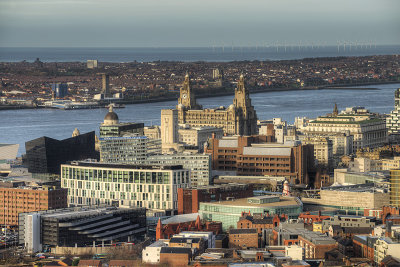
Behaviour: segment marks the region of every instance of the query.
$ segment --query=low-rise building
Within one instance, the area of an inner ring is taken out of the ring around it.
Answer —
[[[358,215],[364,215],[364,209],[377,209],[383,206],[388,206],[390,202],[390,196],[388,190],[384,184],[382,186],[372,183],[367,184],[360,184],[348,186],[339,186],[323,188],[318,192],[320,193],[313,198],[302,198],[303,202],[308,205],[316,206],[339,210],[347,214]]]
[[[229,232],[229,247],[232,248],[237,248],[241,249],[246,248],[258,248],[259,246],[259,235],[257,229],[230,229]]]
[[[146,212],[144,208],[127,208],[105,207],[77,207],[72,208],[24,213],[19,214],[19,244],[24,245],[31,252],[36,252],[41,250],[45,246],[50,246],[54,247],[59,246],[71,247],[78,246],[91,246],[97,244],[111,243],[115,240],[126,241],[132,241],[141,240],[146,232]]]
[[[160,262],[160,258],[161,248],[164,247],[168,247],[168,240],[164,239],[160,239],[155,242],[144,248],[142,252],[142,263],[159,264]]]
[[[383,259],[387,256],[391,256],[398,260],[400,259],[400,253],[399,255],[400,247],[400,243],[395,242],[391,239],[386,237],[382,237],[378,239],[377,239],[374,246],[374,263],[380,265]]]
[[[225,185],[204,186],[200,186],[189,188],[178,188],[178,214],[194,213],[198,212],[200,202],[210,202],[223,201],[229,199],[235,199],[249,197],[253,197],[253,191],[251,185],[241,184],[223,184]]]
[[[271,216],[268,215],[270,214],[260,214],[254,213],[252,216],[251,213],[242,212],[242,215],[237,223],[237,229],[256,229],[260,236],[264,230],[267,229],[271,229],[275,227],[278,227],[281,221],[285,221],[289,218],[284,214],[280,215],[280,216],[276,214]]]
[[[299,241],[299,245],[304,248],[305,252],[305,259],[325,259],[325,253],[335,248],[337,248],[337,244],[335,240],[329,237],[307,230],[303,230],[305,231],[298,236]]]
[[[329,231],[329,227],[332,226],[348,227],[359,228],[369,228],[373,229],[375,225],[376,221],[375,217],[356,216],[350,215],[335,215],[327,219],[323,220],[322,223],[322,227],[324,232],[325,232]]]
[[[192,251],[190,248],[176,247],[162,247],[160,253],[160,262],[161,264],[165,263],[170,265],[168,266],[188,266],[189,263],[192,258]]]
[[[267,213],[272,215],[277,214],[284,214],[291,218],[295,218],[302,212],[303,206],[302,202],[297,197],[284,197],[277,195],[266,195],[264,196],[254,197],[248,198],[234,199],[216,202],[201,202],[200,204],[199,213],[203,219],[211,221],[218,221],[222,222],[223,229],[226,230],[230,227],[236,227],[242,212],[246,212],[266,214]]]

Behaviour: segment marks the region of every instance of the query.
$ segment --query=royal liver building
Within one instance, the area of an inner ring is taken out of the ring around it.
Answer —
[[[187,73],[183,86],[180,91],[180,95],[177,106],[178,114],[178,119],[180,124],[188,124],[192,126],[205,126],[223,128],[225,133],[229,135],[252,135],[257,134],[257,117],[256,112],[251,104],[251,100],[249,96],[249,91],[246,89],[243,75],[240,76],[235,93],[235,97],[232,105],[227,108],[221,107],[213,109],[203,109],[201,105],[197,104],[194,93],[191,91],[191,87],[189,75]]]
[[[386,125],[388,130],[388,134],[400,134],[400,88],[395,91],[395,108],[390,114],[386,121]]]

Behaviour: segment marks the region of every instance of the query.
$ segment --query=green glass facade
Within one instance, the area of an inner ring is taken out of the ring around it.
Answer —
[[[257,213],[266,214],[264,213],[275,214],[287,214],[291,218],[297,218],[299,214],[303,211],[302,203],[298,200],[298,205],[278,206],[267,206],[262,207],[258,206],[252,206],[249,202],[248,206],[232,206],[224,204],[223,205],[215,202],[211,203],[201,202],[199,209],[200,216],[204,219],[210,221],[218,221],[222,222],[222,226],[224,231],[232,227],[236,228],[237,224],[242,212],[251,212],[251,214]]]

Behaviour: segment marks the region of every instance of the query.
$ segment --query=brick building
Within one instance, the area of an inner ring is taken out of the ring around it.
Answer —
[[[230,229],[229,232],[229,247],[232,248],[258,248],[259,246],[259,237],[257,229]]]
[[[187,222],[173,223],[162,225],[161,219],[159,219],[156,229],[156,240],[163,239],[170,239],[173,235],[178,234],[183,231],[199,231],[212,232],[216,235],[222,233],[222,222],[201,222],[199,215],[195,221]]]
[[[307,231],[298,236],[299,245],[305,249],[305,259],[325,259],[325,253],[333,249],[337,248],[337,244],[335,240],[329,237],[312,232]]]
[[[252,185],[240,184],[225,184],[227,185],[209,186],[201,186],[194,188],[178,188],[178,214],[197,213],[199,209],[199,202],[212,202],[216,201],[227,200],[227,198],[244,198],[253,196],[253,190]]]
[[[0,224],[10,226],[18,226],[18,215],[19,213],[36,211],[63,208],[67,208],[67,189],[59,189],[47,186],[28,187],[8,188],[0,188],[0,206],[2,207],[0,210]]]
[[[204,252],[206,245],[204,239],[199,237],[199,238],[179,237],[172,237],[169,241],[169,247],[176,247],[189,248],[196,251],[198,253],[196,254]]]
[[[383,223],[386,223],[386,220],[392,215],[400,215],[400,207],[383,206],[382,209],[382,216],[381,218]]]
[[[320,210],[317,214],[312,214],[309,212],[301,213],[298,218],[303,220],[305,224],[312,225],[314,224],[312,223],[319,223],[326,219],[328,219],[332,216],[324,215],[322,215]]]
[[[162,247],[160,251],[160,263],[163,264],[165,263],[170,265],[168,266],[188,266],[189,263],[192,258],[192,253],[190,248],[174,247]]]
[[[374,259],[374,247],[376,240],[380,237],[361,235],[355,235],[353,239],[354,257],[365,258],[372,260]]]
[[[309,179],[308,172],[314,169],[314,158],[313,145],[302,145],[298,142],[288,142],[283,144],[271,143],[267,143],[272,137],[264,136],[235,136],[231,137],[223,137],[222,139],[210,138],[204,151],[212,155],[212,167],[214,170],[227,171],[236,171],[237,175],[263,175],[284,176],[290,178],[290,183],[295,184],[309,184]]]
[[[277,215],[277,214],[269,216],[269,214],[265,215],[264,214],[254,213],[252,216],[251,213],[242,212],[242,214],[237,223],[237,229],[257,229],[258,234],[262,234],[263,229],[271,229],[275,227],[278,227],[281,221],[286,221],[288,218],[288,216],[283,214],[281,215]]]

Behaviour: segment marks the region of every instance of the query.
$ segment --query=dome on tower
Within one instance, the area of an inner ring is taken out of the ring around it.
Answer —
[[[113,105],[110,105],[109,110],[109,111],[104,118],[104,125],[112,125],[117,124],[119,123],[119,119],[117,114],[113,111]]]

